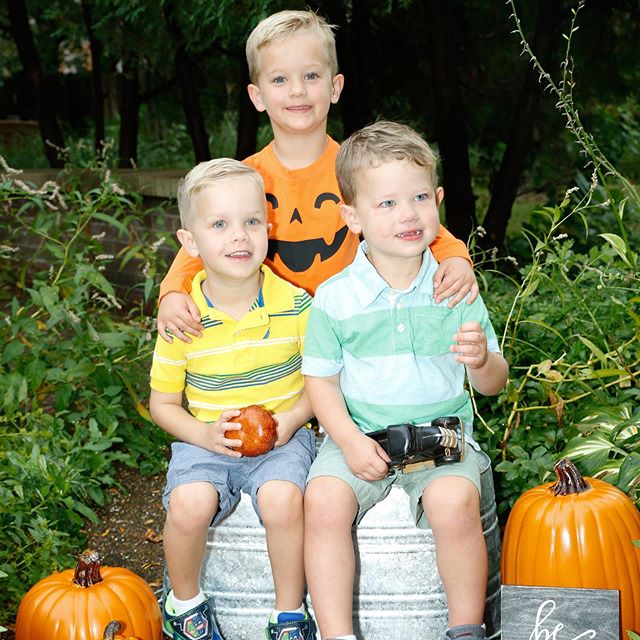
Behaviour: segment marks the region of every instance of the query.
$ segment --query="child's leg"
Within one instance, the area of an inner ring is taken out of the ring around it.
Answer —
[[[174,595],[181,600],[188,600],[200,593],[200,572],[206,544],[207,531],[218,508],[218,492],[209,482],[194,482],[180,485],[171,491],[163,536],[163,541],[166,563]]]
[[[353,634],[352,605],[355,569],[355,560],[351,529],[358,510],[358,505],[353,489],[344,481],[336,477],[320,476],[310,481],[305,493],[305,538],[304,551],[307,580],[313,607],[322,638],[328,638]]]
[[[435,478],[425,489],[422,498],[423,509],[434,533],[437,565],[447,598],[449,611],[449,626],[482,623],[484,614],[488,567],[486,543],[484,538],[480,516],[480,498],[476,486],[465,478],[453,476]]]
[[[302,605],[304,592],[303,538],[304,530],[303,495],[301,489],[291,481],[273,480],[264,483],[257,492],[257,499],[266,534],[268,552],[271,565],[276,597],[275,609],[283,611],[295,611]]]

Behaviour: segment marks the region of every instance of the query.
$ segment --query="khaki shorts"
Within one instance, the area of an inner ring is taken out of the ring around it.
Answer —
[[[480,454],[466,444],[462,462],[406,473],[398,470],[389,476],[377,481],[368,481],[357,478],[350,470],[339,447],[328,437],[326,437],[309,472],[308,481],[321,476],[337,477],[346,482],[353,490],[359,506],[356,520],[357,524],[368,510],[387,496],[393,485],[400,485],[409,496],[412,515],[417,526],[424,529],[430,528],[421,504],[421,497],[428,484],[437,478],[451,476],[466,478],[475,485],[480,494],[481,486]]]

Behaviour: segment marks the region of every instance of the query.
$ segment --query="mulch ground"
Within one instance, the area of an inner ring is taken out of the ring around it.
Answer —
[[[110,502],[98,511],[99,523],[89,523],[85,529],[88,536],[88,547],[98,550],[102,556],[102,564],[127,568],[144,578],[155,592],[161,593],[164,564],[162,542],[162,533],[165,515],[161,501],[165,478],[164,474],[157,476],[142,476],[133,469],[122,466],[119,471],[119,479],[125,490],[110,489]]]

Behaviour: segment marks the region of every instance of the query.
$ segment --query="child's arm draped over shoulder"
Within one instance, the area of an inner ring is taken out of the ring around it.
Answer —
[[[468,304],[474,301],[478,294],[479,290],[477,282],[472,266],[472,262],[465,243],[456,238],[441,225],[437,235],[430,247],[433,254],[439,265],[434,277],[434,286],[437,302],[450,297],[449,308],[453,307],[469,293]]]
[[[311,405],[319,422],[334,442],[342,451],[349,468],[358,478],[369,481],[381,479],[387,472],[386,462],[390,459],[384,450],[374,440],[363,434],[349,415],[339,383],[339,374],[329,377],[305,376],[305,387],[311,401]]]
[[[169,343],[173,340],[167,333],[167,328],[173,335],[186,342],[192,342],[186,333],[201,337],[202,327],[197,307],[189,295],[193,278],[203,267],[202,262],[199,257],[192,257],[181,247],[160,286],[160,298],[157,321],[159,335]]]

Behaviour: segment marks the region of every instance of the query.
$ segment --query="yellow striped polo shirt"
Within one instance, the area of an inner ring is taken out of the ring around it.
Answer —
[[[306,323],[312,299],[304,290],[296,287],[274,274],[266,265],[262,265],[263,283],[257,300],[241,320],[237,320],[210,305],[202,291],[202,283],[207,275],[202,270],[194,277],[191,295],[199,309],[204,329],[202,338],[194,338],[190,345],[176,338],[171,345],[158,336],[155,348],[151,373],[151,387],[158,392],[172,393],[185,392],[190,412],[198,419],[208,422],[216,421],[223,411],[253,404],[261,405],[273,412],[286,411],[294,405],[302,393],[304,382],[300,371]]]

